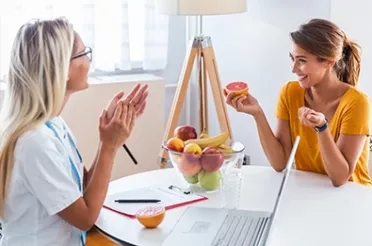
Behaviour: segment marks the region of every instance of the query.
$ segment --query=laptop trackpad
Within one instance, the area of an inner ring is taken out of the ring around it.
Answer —
[[[212,222],[208,221],[194,221],[189,231],[185,231],[182,233],[208,233],[212,225]]]
[[[222,223],[227,215],[228,210],[223,209],[219,209],[199,207],[194,207],[192,206],[187,208],[183,215],[181,220],[176,224],[172,231],[162,245],[165,246],[183,245],[204,246],[209,245],[213,240]]]

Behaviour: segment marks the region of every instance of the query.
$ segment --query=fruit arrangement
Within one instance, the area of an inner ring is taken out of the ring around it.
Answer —
[[[248,85],[246,82],[240,81],[233,81],[226,85],[224,89],[224,95],[227,96],[229,92],[231,92],[233,93],[233,97],[241,95],[244,95],[248,93],[249,89],[248,90]]]
[[[186,181],[190,184],[199,184],[204,190],[211,191],[218,189],[222,175],[220,170],[223,165],[224,161],[231,157],[234,152],[232,148],[224,143],[229,139],[229,135],[226,131],[215,136],[210,137],[204,132],[202,132],[199,137],[195,128],[191,126],[178,126],[174,132],[174,136],[169,139],[165,144],[166,149],[171,150],[171,158]]]

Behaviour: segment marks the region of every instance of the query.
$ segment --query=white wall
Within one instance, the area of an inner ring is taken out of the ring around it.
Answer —
[[[330,18],[330,0],[299,1],[295,0],[248,0],[248,13],[224,16],[210,16],[204,18],[204,34],[212,37],[221,79],[223,86],[233,80],[244,80],[248,82],[252,94],[257,98],[264,109],[270,124],[275,130],[276,120],[274,114],[275,106],[280,87],[288,80],[295,78],[291,73],[289,54],[291,46],[289,32],[295,29],[304,22],[314,17],[325,18]],[[255,123],[250,116],[237,113],[229,108],[228,111],[235,139],[243,142],[246,147],[246,153],[251,156],[251,164],[256,165],[269,165],[260,145]],[[210,123],[217,122],[216,115],[213,111],[215,106],[210,104]],[[197,110],[197,104],[194,105],[193,125],[198,125]],[[218,133],[220,128],[210,125],[210,134]],[[197,92],[193,92],[193,96],[196,104]]]
[[[166,67],[164,70],[152,72],[151,73],[157,76],[164,78],[167,84],[179,83],[178,82],[182,67],[184,59],[186,48],[186,24],[184,16],[169,16],[169,33],[168,62]],[[165,94],[165,107],[164,111],[165,123],[166,124],[168,119],[169,113],[175,92],[176,88],[167,88]],[[180,124],[184,124],[186,120],[185,106],[182,114],[180,118]]]
[[[351,39],[358,42],[362,48],[362,65],[360,79],[360,84],[357,86],[371,98],[372,98],[372,29],[371,25],[372,21],[371,8],[372,10],[372,1],[368,0],[357,0],[353,1],[347,0],[331,0],[331,20],[338,24],[348,35],[350,40]]]

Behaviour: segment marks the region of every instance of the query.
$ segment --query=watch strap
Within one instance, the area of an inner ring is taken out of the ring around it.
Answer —
[[[316,126],[313,127],[316,132],[318,133],[322,132],[327,129],[328,125],[328,121],[325,117],[325,121],[326,121],[324,125],[320,127],[316,127]]]

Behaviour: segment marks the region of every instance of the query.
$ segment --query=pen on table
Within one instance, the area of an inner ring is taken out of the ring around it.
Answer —
[[[137,165],[139,163],[137,161],[129,149],[126,145],[125,143],[123,146],[123,147],[126,151],[134,163],[135,164]]]
[[[158,199],[117,199],[119,200],[115,200],[115,202],[122,203],[157,203],[162,201]]]

